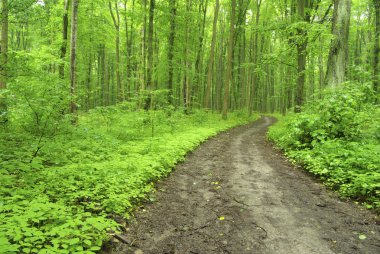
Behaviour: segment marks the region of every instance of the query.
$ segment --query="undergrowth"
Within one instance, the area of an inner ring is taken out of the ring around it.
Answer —
[[[372,103],[371,91],[369,86],[352,83],[347,83],[342,87],[324,92],[323,98],[304,107],[302,113],[296,114],[291,114],[279,119],[279,123],[269,129],[268,138],[275,143],[280,149],[284,150],[286,154],[293,162],[301,165],[307,170],[320,177],[327,185],[340,193],[342,197],[352,198],[362,203],[368,208],[373,208],[378,212],[380,208],[380,109]]]
[[[45,128],[33,128],[33,122],[26,119],[18,119],[13,126],[9,125],[1,130],[0,177],[0,253],[94,253],[101,249],[103,242],[107,239],[110,232],[118,231],[119,226],[114,220],[119,217],[129,218],[134,208],[154,190],[154,182],[168,174],[175,164],[183,160],[187,152],[192,150],[209,137],[229,128],[250,121],[240,113],[231,114],[228,121],[222,121],[219,115],[198,111],[188,116],[172,109],[152,111],[131,111],[121,106],[99,108],[81,116],[77,127],[73,127],[62,118],[56,128],[49,123]]]

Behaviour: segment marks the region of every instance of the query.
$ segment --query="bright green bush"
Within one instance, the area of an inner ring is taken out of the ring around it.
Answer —
[[[380,208],[380,144],[379,140],[380,110],[371,103],[372,98],[369,86],[349,83],[339,89],[327,91],[322,99],[308,105],[304,109],[303,113],[297,114],[290,114],[279,121],[277,125],[271,128],[268,134],[269,139],[275,142],[279,148],[283,149],[293,161],[302,165],[309,171],[321,177],[327,185],[339,191],[342,196],[354,198],[365,203],[370,208]]]
[[[116,107],[100,108],[93,110],[88,114],[80,116],[79,126],[75,128],[68,126],[61,128],[51,136],[44,136],[42,131],[39,135],[25,131],[19,121],[13,120],[10,125],[0,132],[3,141],[0,146],[0,253],[95,253],[107,238],[109,232],[118,230],[118,225],[113,218],[121,217],[128,218],[135,207],[154,190],[154,181],[166,176],[178,162],[183,160],[187,152],[193,149],[210,136],[229,128],[252,120],[231,113],[228,121],[222,121],[219,115],[197,111],[189,116],[169,108],[158,111],[128,111],[125,104]],[[23,124],[27,121],[32,126],[33,119],[24,119]]]

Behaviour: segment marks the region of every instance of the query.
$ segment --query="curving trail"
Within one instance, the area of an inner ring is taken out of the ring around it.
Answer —
[[[131,222],[125,236],[131,244],[115,244],[113,248],[105,253],[134,253],[138,254],[183,253],[225,253],[238,254],[251,253],[300,254],[319,253],[323,254],[334,253],[380,253],[380,227],[378,218],[353,204],[341,201],[331,192],[327,190],[311,176],[299,169],[292,166],[266,142],[265,135],[267,128],[276,120],[264,117],[254,123],[236,128],[212,138],[187,157],[186,161],[178,166],[168,178],[157,185],[156,201],[147,205],[136,213],[136,218]],[[358,235],[365,235],[366,239],[360,240]]]

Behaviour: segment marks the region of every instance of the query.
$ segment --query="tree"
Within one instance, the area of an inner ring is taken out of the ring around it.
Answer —
[[[305,29],[300,27],[296,30],[298,30],[298,40],[296,44],[297,50],[297,73],[298,71],[297,82],[295,100],[295,112],[300,112],[304,99],[304,90],[306,74],[305,71],[306,71],[307,47],[308,42],[307,33]],[[298,0],[297,10],[299,19],[304,22],[310,22],[310,13],[309,15],[310,1],[308,0]]]
[[[380,93],[379,84],[380,80],[379,73],[379,64],[380,44],[379,46],[380,40],[380,1],[378,0],[373,0],[373,2],[375,10],[375,37],[374,50],[373,71],[373,88],[377,97],[377,102],[379,102],[379,98],[378,98]]]
[[[155,0],[150,0],[149,16],[148,33],[148,54],[147,59],[148,63],[147,76],[147,89],[150,90],[152,89],[153,69],[153,44],[154,24],[154,14],[155,4]]]
[[[75,115],[77,113],[76,98],[75,100],[76,94],[76,70],[77,38],[78,15],[78,10],[79,0],[72,0],[72,8],[71,29],[71,44],[70,65],[70,86],[71,102],[71,106],[70,111],[74,116],[74,118],[73,122],[76,123],[77,119]]]
[[[61,61],[62,61],[59,67],[59,72],[61,79],[64,79],[65,71],[65,61],[67,49],[68,29],[68,14],[69,10],[70,0],[65,0],[64,3],[64,9],[63,22],[62,37],[61,54]]]
[[[233,86],[232,69],[233,54],[234,46],[234,42],[235,20],[235,14],[236,0],[231,0],[231,6],[230,27],[229,36],[228,49],[227,66],[226,77],[224,87],[223,111],[222,113],[223,119],[227,119],[227,115],[229,106],[230,86],[231,88]]]
[[[252,27],[255,26],[257,31],[253,32],[252,30],[251,39],[252,37],[251,42],[250,56],[252,63],[253,68],[252,69],[253,71],[252,76],[252,82],[249,87],[248,111],[249,116],[251,116],[253,111],[253,108],[255,92],[258,81],[258,73],[256,69],[257,68],[258,58],[258,41],[259,33],[257,27],[258,29],[260,18],[260,10],[262,2],[262,0],[256,0],[256,10],[255,21],[252,20]]]
[[[171,0],[169,1],[170,7],[170,30],[168,42],[168,89],[169,91],[168,96],[168,100],[170,104],[173,104],[173,76],[174,72],[173,68],[174,48],[175,35],[176,23],[175,21],[176,17],[176,2],[175,0]]]
[[[210,52],[207,74],[207,83],[205,99],[204,108],[209,109],[210,107],[211,96],[212,86],[212,76],[213,72],[214,60],[215,56],[214,55],[215,51],[216,37],[217,24],[219,11],[219,0],[216,0],[215,4],[214,13],[214,17],[212,31],[212,36]]]
[[[347,64],[348,64],[348,48],[349,30],[351,10],[351,0],[334,0],[334,8],[332,26],[332,33],[334,37],[331,42],[328,61],[327,66],[327,70],[326,75],[325,84],[330,86],[335,87],[339,85],[345,81]]]
[[[121,84],[120,71],[120,18],[118,6],[118,1],[114,2],[114,6],[116,14],[116,17],[113,10],[111,1],[109,1],[109,8],[110,12],[116,32],[115,50],[116,52],[116,71],[117,91],[117,101],[120,102],[124,100],[124,92]]]
[[[9,12],[8,7],[8,0],[2,0],[1,24],[1,28],[0,59],[0,91],[7,88],[7,83],[8,53],[8,16]],[[0,95],[0,113],[1,121],[6,121],[7,107],[5,95],[1,94]]]

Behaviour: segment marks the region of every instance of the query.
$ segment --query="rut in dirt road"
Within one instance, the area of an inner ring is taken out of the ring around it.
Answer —
[[[157,185],[156,201],[139,210],[124,236],[130,240],[130,244],[117,244],[110,253],[229,253],[233,254],[250,253],[298,253],[302,254],[317,253],[380,253],[380,228],[374,215],[350,203],[343,202],[305,172],[293,167],[266,142],[265,135],[268,127],[275,121],[271,118],[264,117],[254,123],[236,128],[212,138],[187,157],[185,162],[177,167],[169,177]]]

